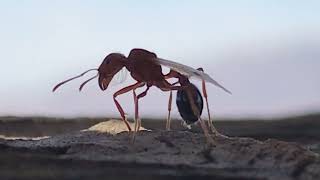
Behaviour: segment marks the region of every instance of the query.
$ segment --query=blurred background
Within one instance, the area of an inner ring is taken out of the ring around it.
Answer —
[[[168,59],[194,67],[203,67],[209,75],[233,92],[232,96],[209,84],[208,86],[210,109],[216,117],[238,118],[243,117],[279,117],[320,112],[320,10],[320,2],[315,0],[303,1],[284,0],[254,1],[245,0],[239,1],[234,0],[218,1],[211,0],[187,1],[67,1],[9,1],[1,0],[0,5],[0,50],[0,75],[1,79],[0,98],[0,116],[51,116],[58,117],[97,116],[106,117],[111,116],[120,117],[111,95],[117,90],[134,82],[129,75],[126,82],[112,86],[102,93],[96,81],[90,82],[80,94],[77,89],[83,81],[95,74],[95,72],[65,85],[55,93],[50,92],[54,85],[63,80],[79,74],[88,69],[98,67],[106,55],[113,52],[119,52],[127,55],[132,48],[143,48],[156,53],[159,57]],[[169,94],[153,87],[145,98],[140,101],[140,112],[142,117],[165,118],[167,113],[167,103]],[[132,117],[134,111],[132,93],[118,97],[128,115]],[[180,116],[175,105],[172,113],[174,118]],[[195,79],[194,84],[201,85]]]

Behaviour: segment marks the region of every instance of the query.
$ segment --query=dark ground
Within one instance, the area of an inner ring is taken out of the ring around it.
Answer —
[[[29,137],[44,136],[54,136],[51,138],[38,141],[14,140],[0,140],[0,179],[94,179],[106,177],[117,179],[196,179],[320,179],[320,163],[318,153],[320,153],[320,115],[309,115],[299,117],[271,120],[216,121],[215,126],[221,132],[232,137],[247,137],[249,138],[217,139],[215,147],[211,148],[206,147],[203,136],[198,127],[193,128],[192,132],[188,132],[180,125],[180,121],[173,121],[173,131],[169,132],[163,131],[166,121],[152,120],[146,120],[141,123],[145,127],[156,131],[150,132],[143,132],[139,134],[134,145],[130,144],[130,138],[126,132],[116,136],[88,132],[78,133],[80,131],[106,119],[102,118],[93,118],[63,119],[36,117],[0,117],[0,135],[11,136],[25,136]]]

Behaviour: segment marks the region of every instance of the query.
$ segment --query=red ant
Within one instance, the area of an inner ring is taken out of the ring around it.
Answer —
[[[229,93],[229,91],[219,84],[201,69],[197,70],[188,66],[164,59],[158,58],[156,54],[143,49],[132,49],[127,57],[119,53],[112,53],[107,55],[98,69],[90,69],[79,75],[64,81],[56,85],[53,89],[54,92],[57,88],[65,83],[82,76],[88,72],[93,70],[97,70],[98,74],[82,83],[79,89],[81,91],[85,84],[98,76],[98,83],[101,90],[106,90],[114,75],[116,74],[124,67],[129,71],[131,75],[137,82],[121,89],[114,93],[113,99],[120,114],[129,131],[131,131],[131,128],[128,122],[125,114],[121,106],[116,97],[133,90],[135,109],[135,128],[134,132],[138,131],[141,124],[141,121],[139,117],[139,113],[138,102],[140,98],[144,97],[151,86],[155,86],[164,91],[170,91],[169,104],[168,108],[169,112],[167,120],[167,129],[170,129],[170,115],[172,96],[172,90],[186,90],[191,88],[190,84],[189,77],[193,76],[202,80],[203,93],[207,103],[207,107],[209,115],[209,125],[212,129],[208,105],[207,96],[205,85],[205,81],[212,83]],[[205,125],[201,119],[199,119],[202,128],[208,141],[212,141]],[[172,70],[166,75],[163,74],[161,65],[163,65],[170,68]],[[146,84],[146,90],[136,96],[135,89],[145,86]],[[167,81],[170,78],[178,78],[178,82],[172,84]],[[199,114],[196,108],[192,108],[195,114]],[[175,86],[179,82],[180,86]]]

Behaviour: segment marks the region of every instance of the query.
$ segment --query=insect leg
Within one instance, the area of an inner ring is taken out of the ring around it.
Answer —
[[[170,90],[170,93],[168,103],[168,114],[166,124],[166,130],[168,131],[170,130],[171,120],[171,115],[172,101],[172,90]],[[180,82],[176,82],[171,85],[174,85],[178,83]]]
[[[141,126],[141,120],[139,116],[138,105],[138,103],[139,99],[147,95],[148,89],[149,91],[150,86],[147,86],[146,90],[138,95],[137,98],[136,114],[136,116],[138,120],[138,130],[137,128],[138,132]]]
[[[138,119],[137,115],[138,109],[138,103],[137,96],[134,88],[133,92],[134,102],[135,108],[135,112],[134,121],[135,123],[133,135],[131,141],[133,144],[135,140],[135,135],[137,131],[138,127]]]
[[[204,80],[202,80],[202,87],[203,95],[206,101],[206,104],[208,116],[208,126],[210,130],[215,134],[213,135],[217,135],[218,133],[218,132],[214,126],[213,125],[213,121],[211,119],[210,109],[209,108],[208,97],[206,89],[206,84]],[[203,68],[199,68],[196,70],[203,71],[204,71]]]
[[[118,110],[119,111],[122,118],[122,119],[126,125],[129,131],[131,131],[131,128],[127,120],[124,112],[120,104],[116,99],[116,97],[122,94],[126,93],[139,87],[145,83],[139,82],[138,82],[134,84],[123,88],[118,91],[115,93],[114,93],[113,97],[114,103],[115,103]]]
[[[137,96],[135,91],[136,89],[135,90],[134,88],[133,93],[135,108],[135,124],[134,131],[132,139],[132,142],[136,141],[135,140],[135,135],[137,131],[139,131],[141,124],[141,120],[138,113],[139,113],[138,105],[138,101],[140,94]],[[143,93],[145,92],[146,94],[146,92],[149,88],[148,86],[147,88]],[[144,84],[140,85],[142,86],[138,86],[140,87],[144,86]]]
[[[198,120],[200,123],[200,125],[203,131],[206,138],[208,144],[210,145],[214,145],[214,141],[212,137],[210,135],[208,131],[208,129],[206,125],[200,117],[199,116],[199,120]]]
[[[170,129],[171,115],[170,117],[171,113],[172,99],[172,92],[170,89],[170,92],[168,104],[168,114],[166,124],[166,130],[169,131]]]

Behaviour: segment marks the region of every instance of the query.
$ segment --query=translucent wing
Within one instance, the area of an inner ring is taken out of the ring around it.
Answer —
[[[128,73],[127,69],[126,68],[122,68],[112,79],[109,85],[110,87],[118,85],[126,81]]]
[[[175,62],[172,61],[159,58],[157,58],[155,59],[158,64],[163,65],[184,75],[188,77],[194,77],[198,79],[203,80],[207,82],[211,83],[227,92],[231,94],[231,92],[221,85],[207,74],[202,71],[200,71],[191,67]]]

